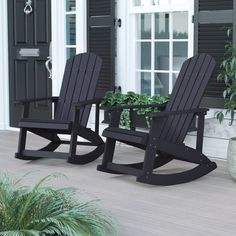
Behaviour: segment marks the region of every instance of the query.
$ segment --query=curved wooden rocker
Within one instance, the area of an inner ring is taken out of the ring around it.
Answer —
[[[104,151],[104,143],[102,139],[99,135],[99,105],[102,99],[94,99],[97,84],[102,63],[102,59],[94,54],[90,53],[82,53],[71,58],[67,61],[61,90],[59,97],[28,99],[17,101],[16,102],[24,105],[23,116],[19,123],[20,130],[18,147],[18,151],[15,155],[16,158],[27,160],[34,160],[40,158],[66,158],[68,162],[75,164],[86,164],[98,158]],[[29,118],[30,104],[41,101],[47,100],[54,104],[55,118],[51,120],[43,120],[31,119]],[[37,150],[25,150],[27,131],[31,132],[50,141],[46,146]],[[86,128],[92,104],[96,104],[95,131]],[[76,155],[76,149],[77,145],[86,145],[93,146],[96,148],[89,153],[82,155]],[[69,144],[70,148],[68,153],[54,152],[61,144]],[[58,136],[58,134],[69,134],[71,138],[70,141],[66,140],[61,140]],[[85,142],[78,142],[77,139],[78,135],[88,141]]]
[[[105,148],[102,164],[97,167],[98,170],[109,173],[120,174],[128,174],[136,176],[136,181],[154,185],[170,185],[188,182],[206,175],[217,167],[215,163],[210,160],[202,153],[202,149],[204,126],[204,119],[208,109],[202,108],[198,108],[205,90],[216,64],[215,60],[210,56],[206,54],[199,54],[189,59],[184,62],[174,87],[169,101],[164,108],[161,105],[162,111],[149,114],[152,119],[152,123],[149,133],[132,130],[127,130],[119,128],[120,113],[124,109],[128,109],[141,108],[142,106],[129,105],[119,106],[115,106],[108,109],[111,114],[111,121],[109,127],[104,130],[103,135],[107,138]],[[122,142],[135,147],[145,150],[144,161],[140,163],[124,164],[113,163],[113,159],[116,141]],[[163,166],[173,160],[179,160],[197,164],[194,168],[180,173],[168,174],[158,174],[158,167]],[[197,136],[196,149],[185,146],[184,141],[191,124],[195,117],[197,117]]]

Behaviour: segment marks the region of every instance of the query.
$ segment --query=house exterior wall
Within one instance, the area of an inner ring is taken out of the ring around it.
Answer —
[[[117,41],[116,78],[116,85],[120,85],[123,89],[124,92],[135,89],[135,80],[134,82],[135,75],[130,70],[130,68],[134,68],[135,64],[130,59],[131,55],[130,54],[135,51],[135,46],[130,43],[132,36],[135,32],[133,30],[130,26],[133,22],[132,23],[133,18],[129,16],[129,6],[128,1],[117,1],[117,18],[122,18],[122,27],[117,29]],[[236,123],[232,126],[228,126],[229,120],[228,116],[221,125],[215,117],[215,113],[218,109],[210,109],[206,117],[203,149],[204,153],[209,156],[215,158],[226,159],[227,153],[227,147],[229,138],[233,137],[235,133],[236,129]],[[185,141],[187,145],[195,146],[196,140],[196,133],[192,132],[187,136]],[[106,125],[101,125],[102,130]],[[193,47],[193,45],[190,46]]]
[[[9,101],[8,84],[8,38],[7,34],[8,30],[7,21],[7,0],[1,0],[0,3],[0,55],[0,129],[5,129],[10,126],[9,125],[9,105],[8,99]]]
[[[64,6],[63,1],[51,0],[51,10],[52,8],[51,16],[52,28],[51,26],[52,34],[52,86],[52,92],[53,96],[58,96],[60,89],[64,70],[65,60],[64,61],[65,55],[65,50],[63,50],[65,45],[64,28]]]
[[[234,122],[232,126],[229,125],[230,121],[230,119],[228,115],[220,125],[219,121],[215,118],[215,112],[219,110],[217,109],[210,109],[210,110],[207,114],[205,121],[204,137],[203,148],[203,153],[210,157],[220,159],[226,159],[227,157],[227,150],[228,142],[230,138],[235,137],[236,131],[236,123],[235,119]],[[194,147],[196,142],[196,132],[192,132],[186,137],[185,144]]]
[[[135,67],[129,59],[131,54],[135,49],[134,45],[129,44],[130,41],[132,30],[129,26],[132,22],[132,18],[128,17],[128,1],[124,0],[117,0],[117,18],[122,18],[122,27],[117,29],[117,46],[116,69],[116,84],[122,86],[126,91],[134,89],[134,79],[135,75],[130,72],[130,68]],[[64,26],[64,1],[51,0],[52,6],[52,40],[53,82],[53,95],[55,96],[59,94],[64,69],[65,57],[65,52],[64,48],[65,44],[63,34]],[[228,139],[234,136],[236,132],[236,121],[233,127],[228,126],[228,119],[224,120],[223,124],[220,125],[214,117],[215,110],[212,109],[207,116],[204,137],[204,151],[208,156],[213,157],[221,158],[225,159],[227,149]],[[0,115],[0,129],[9,129],[9,117],[8,72],[8,46],[7,33],[3,34],[0,34]],[[78,0],[78,5],[77,9],[79,18],[78,30],[79,28],[78,37],[80,43],[77,48],[77,53],[86,51],[86,0]],[[0,0],[0,32],[7,32],[7,0]],[[196,136],[195,138],[195,133],[191,133],[186,139],[186,143],[194,147]],[[94,122],[92,114],[89,126],[93,126]],[[101,130],[106,127],[106,125],[101,125]]]

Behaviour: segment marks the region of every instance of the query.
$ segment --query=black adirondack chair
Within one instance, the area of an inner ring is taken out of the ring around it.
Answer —
[[[204,124],[205,115],[208,109],[203,108],[199,108],[200,101],[204,93],[205,89],[214,69],[216,62],[212,57],[206,54],[199,54],[189,59],[184,62],[172,92],[169,102],[164,106],[160,106],[161,112],[156,112],[149,115],[153,118],[149,133],[119,128],[119,120],[122,109],[131,109],[146,107],[141,105],[137,106],[133,105],[115,106],[110,108],[111,120],[109,127],[104,130],[103,136],[107,137],[102,164],[97,167],[98,170],[110,173],[121,174],[128,174],[136,176],[136,181],[156,185],[169,185],[178,184],[191,181],[205,175],[213,170],[217,167],[215,163],[209,160],[202,152]],[[138,148],[145,150],[144,162],[129,164],[118,164],[113,162],[113,158],[116,140]],[[158,174],[158,170],[153,170],[166,164],[175,159],[196,164],[198,166],[180,173],[170,174]],[[194,117],[198,117],[197,122],[197,136],[196,149],[185,146],[184,141],[192,121]]]
[[[63,158],[67,158],[68,162],[76,164],[85,164],[94,160],[102,154],[104,150],[104,142],[98,134],[99,130],[99,104],[101,100],[94,98],[102,62],[101,58],[92,53],[82,53],[84,54],[79,54],[69,59],[66,64],[62,85],[59,97],[28,99],[15,102],[23,104],[23,117],[19,123],[20,130],[18,147],[18,151],[15,155],[16,158],[27,160],[32,160],[44,157]],[[54,105],[54,119],[50,120],[45,120],[29,119],[30,104],[45,100],[51,101]],[[48,145],[38,150],[25,150],[27,130],[50,141]],[[93,131],[87,127],[86,128],[92,104],[96,104],[96,112],[95,131]],[[82,145],[89,145],[97,147],[92,151],[83,155],[76,155],[76,148],[77,144]],[[53,152],[62,144],[70,144],[69,153],[57,152]],[[58,136],[58,134],[69,134],[71,137],[70,141],[66,140],[61,140]],[[77,135],[87,140],[87,142],[77,142]]]

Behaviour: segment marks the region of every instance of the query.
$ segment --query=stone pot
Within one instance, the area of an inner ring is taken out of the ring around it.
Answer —
[[[236,180],[236,137],[232,138],[229,141],[227,152],[227,162],[228,170],[233,179]]]

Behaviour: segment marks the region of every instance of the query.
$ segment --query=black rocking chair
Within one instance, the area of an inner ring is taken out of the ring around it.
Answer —
[[[119,174],[128,174],[136,176],[138,182],[156,185],[170,185],[183,183],[191,181],[207,174],[216,168],[216,164],[208,159],[202,152],[204,124],[205,113],[209,110],[204,108],[199,108],[200,102],[216,64],[215,60],[210,56],[206,54],[199,54],[189,59],[184,62],[172,92],[169,102],[165,106],[159,106],[162,111],[150,114],[152,121],[149,133],[119,128],[119,120],[122,109],[132,109],[146,107],[141,105],[137,106],[133,105],[115,106],[108,109],[111,114],[111,121],[109,127],[104,130],[103,135],[107,138],[106,141],[104,154],[102,164],[97,167],[98,170],[105,172]],[[132,146],[145,150],[144,162],[129,164],[118,164],[113,162],[113,158],[116,140]],[[175,159],[196,164],[198,166],[180,173],[168,174],[159,174],[157,169],[154,174],[154,169],[162,166]],[[196,149],[190,148],[183,143],[192,122],[195,117],[197,117],[197,134]]]
[[[59,97],[27,99],[15,102],[17,103],[22,103],[24,108],[23,111],[23,117],[19,123],[20,131],[19,136],[18,151],[15,155],[16,158],[27,160],[32,160],[45,157],[62,158],[66,158],[68,162],[75,164],[86,164],[98,158],[104,152],[104,142],[98,134],[99,130],[99,105],[101,100],[94,98],[102,62],[101,58],[92,53],[84,53],[75,56],[69,59],[66,64],[62,85]],[[44,100],[48,100],[54,103],[54,119],[50,120],[38,120],[29,118],[30,103],[33,103]],[[27,130],[50,141],[48,145],[38,150],[25,150]],[[93,131],[87,127],[86,128],[92,104],[96,104],[96,112],[95,131]],[[92,151],[83,155],[76,155],[76,148],[77,144],[82,145],[89,145],[97,147]],[[57,152],[53,152],[62,144],[70,144],[69,153]],[[69,134],[71,138],[70,141],[60,139],[57,134]],[[77,135],[87,140],[87,142],[77,142]]]

